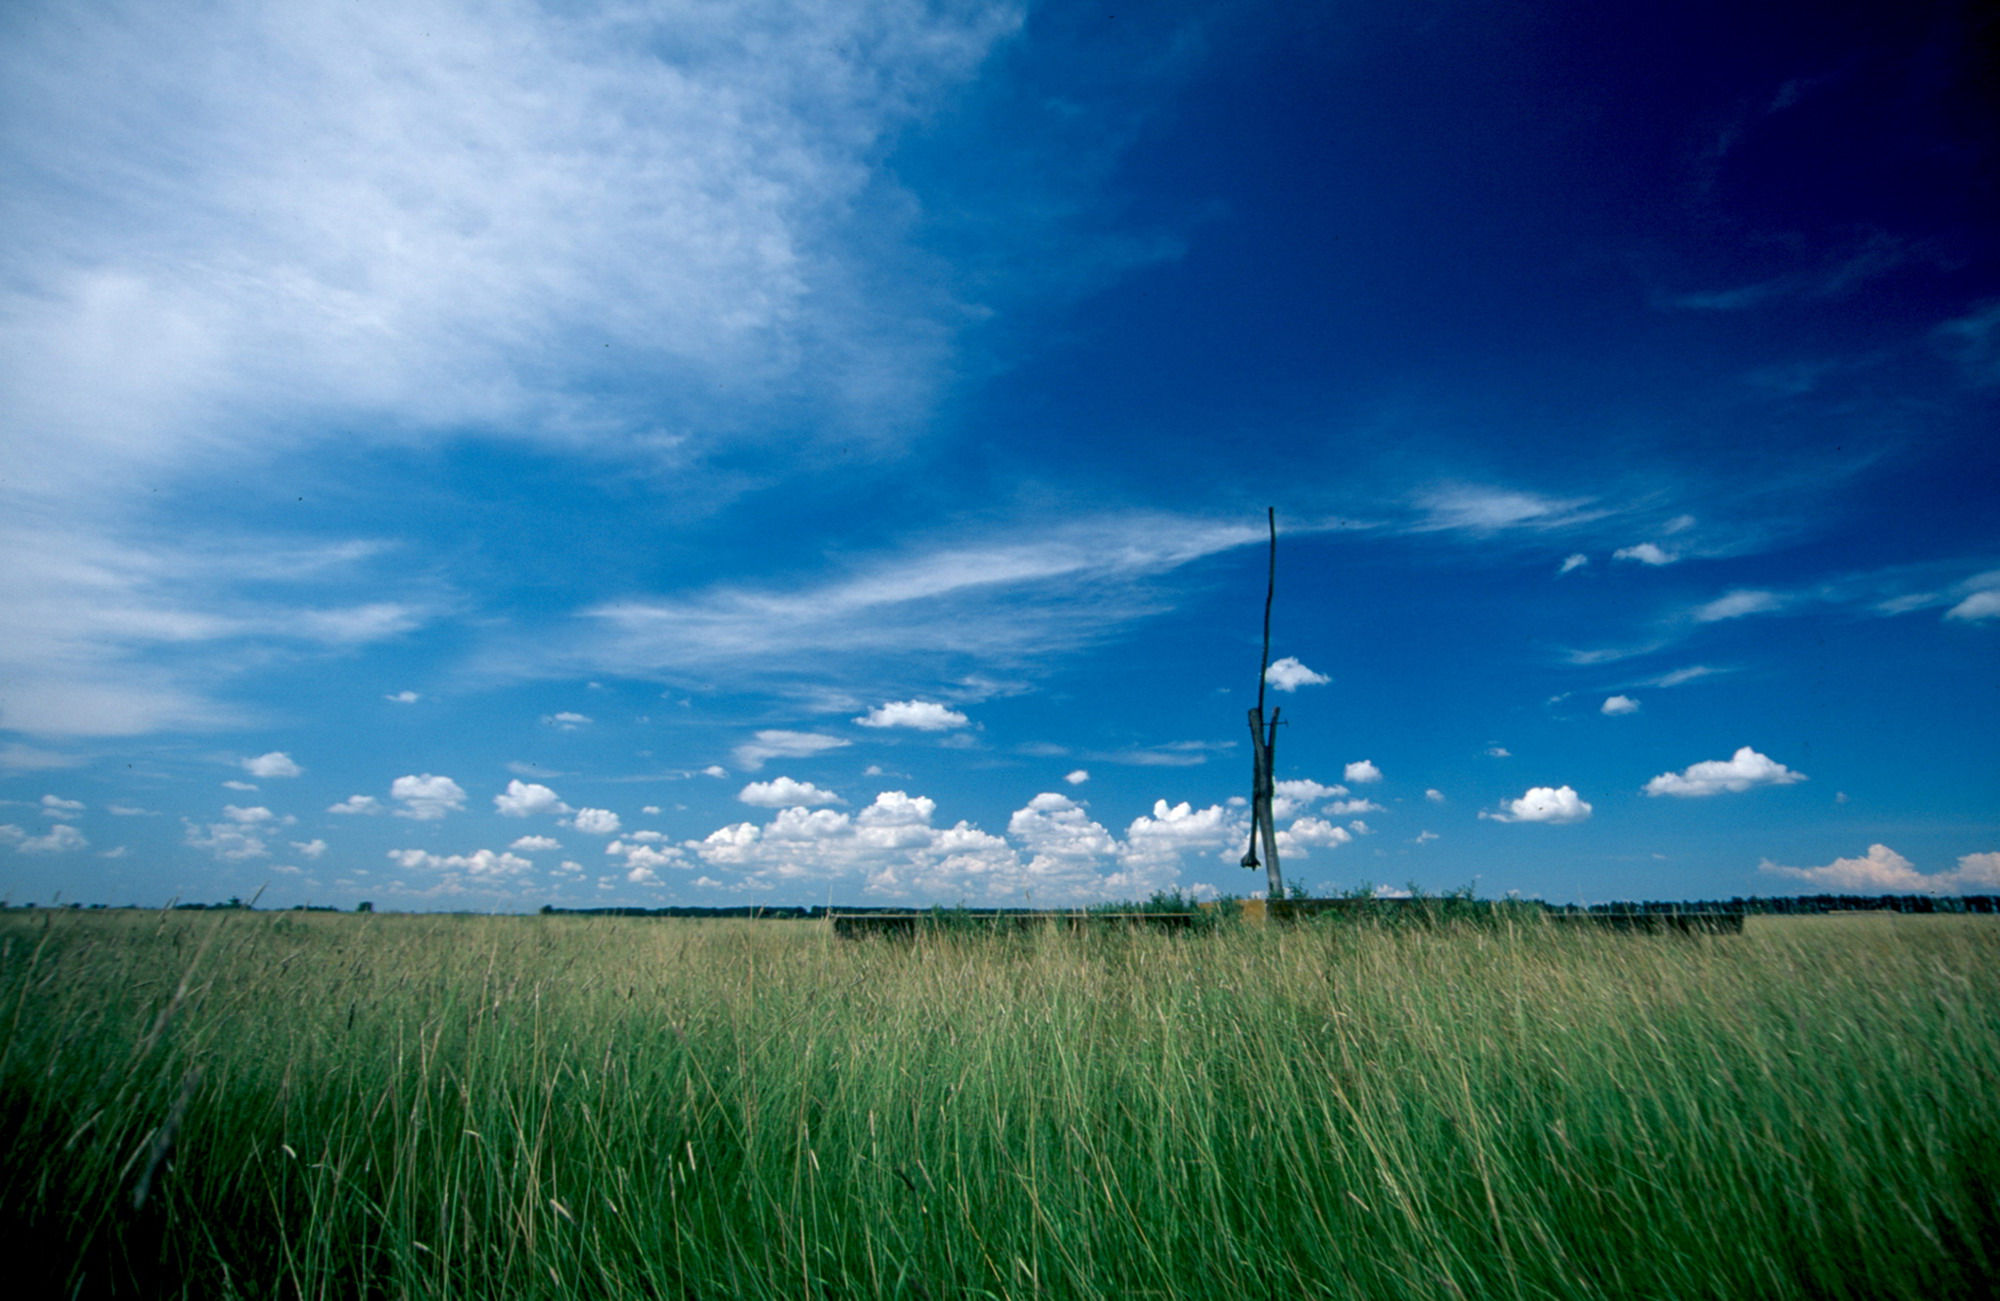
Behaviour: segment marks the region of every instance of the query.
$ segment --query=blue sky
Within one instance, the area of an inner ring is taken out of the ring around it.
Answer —
[[[1241,868],[1268,505],[1282,529],[1273,647],[1286,875],[1321,890],[1413,884],[1580,901],[1841,890],[2000,892],[1999,293],[1992,18],[1975,5],[673,4],[412,3],[388,10],[307,0],[275,4],[21,3],[0,18],[0,601],[0,890],[11,900],[160,903],[171,897],[465,909],[665,903],[1045,903],[1259,887]]]

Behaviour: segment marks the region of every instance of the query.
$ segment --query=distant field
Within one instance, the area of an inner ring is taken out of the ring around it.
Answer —
[[[1976,917],[1753,918],[1740,938],[1627,936],[1541,926],[1388,930],[1348,923],[1182,935],[1141,933],[843,942],[813,923],[219,913],[13,913],[0,917],[0,1211],[12,1274],[37,1294],[231,1297],[833,1297],[1852,1298],[1993,1296],[2000,1269],[2000,919]]]

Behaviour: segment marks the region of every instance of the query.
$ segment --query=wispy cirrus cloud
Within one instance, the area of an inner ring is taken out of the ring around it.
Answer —
[[[592,671],[644,677],[696,674],[742,686],[779,689],[787,682],[811,681],[822,694],[841,679],[872,685],[962,677],[967,671],[1002,668],[1015,672],[1051,655],[1083,647],[1171,604],[1153,580],[1194,560],[1261,540],[1262,531],[1250,525],[1156,515],[1106,516],[1039,530],[1024,526],[977,542],[919,545],[864,561],[842,573],[789,586],[724,586],[680,596],[625,600],[591,607],[567,642],[532,652],[496,648],[488,657],[489,670],[507,676]]]
[[[287,437],[332,412],[381,414],[402,430],[505,425],[565,442],[609,436],[659,448],[661,426],[696,427],[688,393],[807,398],[823,412],[880,418],[903,395],[930,388],[944,304],[919,292],[887,293],[831,233],[872,203],[877,142],[969,75],[1022,18],[1011,4],[934,7],[906,0],[873,5],[759,8],[585,6],[558,14],[527,4],[424,0],[385,14],[317,0],[162,11],[113,1],[57,18],[53,9],[13,24],[0,65],[9,173],[0,405],[40,437],[22,448],[11,480],[54,486],[108,456],[157,466],[254,438]]]

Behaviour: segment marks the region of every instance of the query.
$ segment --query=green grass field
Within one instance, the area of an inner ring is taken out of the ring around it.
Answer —
[[[228,1297],[831,1297],[1854,1298],[1992,1296],[2000,1264],[2000,918],[1863,916],[1753,920],[1740,938],[1622,936],[1534,925],[1395,930],[1363,925],[850,942],[813,923],[268,914],[10,913],[0,917],[1,1215],[13,1274],[40,1294]]]

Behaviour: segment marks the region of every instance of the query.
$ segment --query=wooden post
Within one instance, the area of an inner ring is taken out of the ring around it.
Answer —
[[[1275,585],[1276,533],[1274,508],[1267,508],[1270,542],[1257,704],[1247,715],[1252,739],[1253,768],[1252,821],[1249,846],[1241,864],[1248,870],[1259,866],[1257,850],[1260,837],[1263,844],[1269,899],[1274,902],[1283,899],[1283,883],[1272,807],[1275,783],[1274,752],[1280,709],[1274,707],[1267,726],[1264,716],[1266,682],[1269,666],[1270,624]]]

